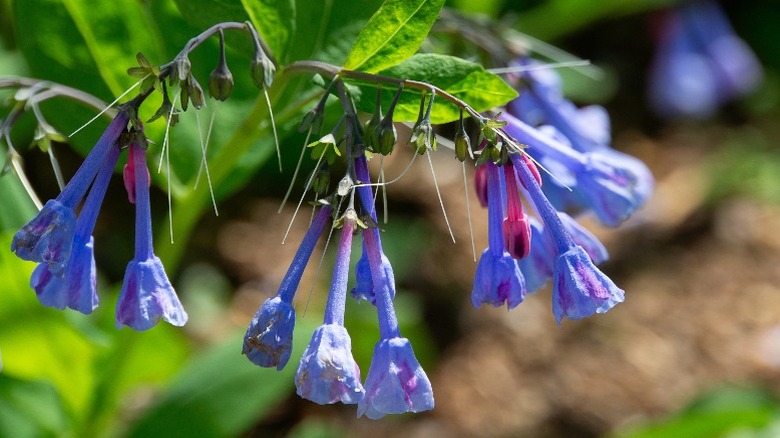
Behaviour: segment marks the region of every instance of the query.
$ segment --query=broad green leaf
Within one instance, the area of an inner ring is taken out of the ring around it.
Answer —
[[[345,69],[369,72],[377,72],[400,63],[416,53],[436,19],[444,3],[444,0],[387,0],[372,17],[361,32],[344,64]]]
[[[229,336],[227,341],[212,348],[196,358],[181,371],[159,403],[146,412],[130,431],[128,437],[169,436],[186,436],[192,438],[199,438],[236,436],[247,429],[277,403],[294,391],[295,363],[310,339],[315,324],[300,317],[296,325],[292,361],[281,371],[256,367],[241,352],[243,333]]]
[[[134,0],[114,0],[110,2],[97,2],[86,0],[62,0],[82,36],[91,55],[98,67],[100,74],[115,96],[121,95],[136,80],[127,76],[126,69],[135,65],[135,54],[140,51],[153,60],[162,59],[164,55],[160,35],[155,23],[146,15],[142,4]]]
[[[296,19],[295,0],[241,0],[252,22],[260,34],[272,50],[275,57],[280,63],[288,59],[287,55],[289,44],[295,32]]]
[[[49,383],[40,381],[29,381],[15,378],[4,374],[0,374],[0,437],[25,437],[29,436],[48,437],[61,436],[67,425],[67,418],[59,395]]]
[[[435,54],[417,54],[404,62],[381,72],[382,75],[403,79],[410,79],[430,83],[465,102],[477,111],[485,111],[508,102],[517,96],[517,92],[496,75],[488,72],[478,64],[455,57]],[[421,91],[406,87],[394,112],[394,121],[416,121],[419,111]],[[459,111],[457,107],[440,96],[436,96],[430,122],[437,124],[453,121],[459,119]],[[358,106],[362,111],[373,112],[376,85],[362,83],[360,87],[362,91]],[[383,110],[391,103],[396,90],[385,86],[382,91]]]

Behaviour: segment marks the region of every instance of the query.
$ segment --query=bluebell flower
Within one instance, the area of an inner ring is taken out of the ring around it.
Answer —
[[[649,96],[652,109],[663,117],[671,118],[678,117],[705,118],[710,116],[724,103],[744,96],[757,88],[763,75],[760,63],[748,45],[736,35],[727,18],[715,1],[694,1],[684,3],[663,15],[659,21],[657,49],[650,72],[649,85]]]
[[[59,277],[52,272],[51,265],[47,263],[40,263],[33,272],[31,279],[31,284],[40,302],[46,306],[62,309],[69,307],[85,314],[91,313],[99,304],[96,280],[96,270],[94,258],[94,240],[91,235],[95,225],[102,202],[119,155],[120,149],[115,145],[110,151],[101,167],[77,219],[71,253],[66,266],[63,277]]]
[[[58,277],[62,277],[71,253],[76,225],[76,208],[82,200],[110,151],[115,148],[120,136],[127,128],[129,117],[126,111],[120,110],[72,178],[68,182],[56,199],[47,201],[39,213],[16,233],[12,241],[11,249],[20,259],[48,264],[52,274]]]
[[[116,324],[119,329],[123,324],[139,331],[150,329],[162,319],[176,326],[183,326],[188,318],[166,274],[161,261],[153,252],[151,218],[151,210],[149,198],[149,176],[146,163],[146,150],[135,144],[130,144],[128,164],[134,176],[136,214],[135,233],[135,254],[133,260],[127,265],[116,309]]]
[[[279,295],[265,301],[254,316],[245,335],[242,352],[252,362],[261,367],[275,367],[279,370],[283,369],[289,359],[292,348],[293,331],[295,323],[295,312],[291,305],[283,300]]]
[[[343,325],[345,309],[347,284],[353,235],[357,218],[355,211],[349,208],[344,216],[344,224],[342,228],[323,324],[314,333],[311,341],[303,355],[296,374],[296,386],[298,395],[320,404],[331,404],[339,401],[345,404],[355,404],[363,398],[365,392],[360,382],[360,370],[351,353],[351,339]]]
[[[594,242],[594,238],[583,230],[566,223],[570,219],[558,213],[546,197],[525,161],[514,153],[510,157],[515,167],[516,172],[526,189],[531,202],[541,218],[549,246],[547,250],[554,259],[552,270],[553,284],[553,311],[556,321],[560,324],[562,318],[579,319],[597,313],[604,313],[624,299],[624,292],[596,267],[591,258],[606,258],[606,251]],[[589,254],[580,243],[587,245],[594,255]]]
[[[527,152],[543,164],[556,178],[548,185],[557,186],[562,191],[567,190],[562,184],[571,189],[569,195],[550,196],[549,186],[545,190],[552,201],[557,200],[568,205],[556,205],[560,210],[575,204],[594,212],[601,222],[610,226],[616,226],[626,219],[645,202],[652,192],[653,182],[652,175],[641,161],[626,154],[603,147],[584,152],[580,152],[573,148],[565,137],[552,135],[558,132],[553,128],[539,130],[527,125],[510,114],[504,114],[501,118],[507,122],[506,131],[520,142],[529,146]]]
[[[553,257],[548,238],[544,234],[543,226],[535,217],[529,217],[529,221],[531,230],[531,240],[533,244],[528,255],[518,261],[518,266],[524,278],[526,287],[527,293],[533,293],[545,286],[552,276],[552,263]]]
[[[266,367],[276,367],[280,370],[285,367],[291,354],[295,312],[292,306],[292,300],[296,292],[309,259],[319,238],[330,218],[333,208],[325,204],[319,210],[302,241],[286,274],[281,283],[276,296],[265,301],[258,310],[249,325],[244,338],[242,353],[246,355],[249,360],[259,366]]]
[[[365,244],[364,238],[361,257],[356,264],[356,285],[350,292],[353,297],[359,301],[363,298],[376,306],[376,293],[375,284]],[[382,286],[390,295],[391,301],[395,296],[395,282],[392,266],[383,251],[378,231],[374,228],[366,231],[372,234],[375,239],[381,261],[378,266],[382,274],[381,279]],[[361,186],[356,189],[363,205],[372,221],[376,223],[377,219],[371,187]],[[365,156],[355,158],[355,173],[358,180],[363,183],[371,182]]]
[[[400,337],[386,338],[376,344],[365,384],[366,396],[358,403],[358,416],[364,415],[371,419],[378,419],[388,414],[399,414],[407,412],[418,412],[433,409],[434,401],[431,384],[427,376],[417,360],[408,339]]]
[[[513,308],[523,301],[526,291],[525,281],[516,260],[507,252],[503,238],[502,225],[504,217],[503,209],[505,196],[504,179],[498,167],[489,161],[483,165],[487,167],[488,179],[488,221],[489,246],[482,254],[477,266],[471,298],[473,306],[478,307],[483,304],[490,304],[497,307],[506,304],[509,309]]]
[[[406,412],[417,412],[432,409],[434,404],[431,383],[415,358],[410,342],[401,336],[393,303],[394,284],[384,267],[378,228],[368,228],[363,231],[363,244],[374,288],[375,303],[378,315],[380,340],[376,345],[367,377],[364,385],[366,392],[365,397],[358,403],[358,416],[364,415],[376,420],[387,414],[398,414]],[[369,187],[359,187],[358,191],[364,208],[375,218],[374,202],[373,195]],[[360,155],[355,161],[355,174],[360,181],[368,181],[368,170],[364,155]]]
[[[338,402],[346,404],[356,404],[364,397],[365,392],[361,383],[359,368],[354,359],[351,352],[351,341],[346,329],[340,324],[324,324],[316,329],[309,345],[304,353],[296,374],[296,386],[298,395],[319,404],[332,404]]]
[[[624,300],[624,291],[616,286],[612,280],[595,267],[590,257],[581,246],[573,246],[572,248],[556,257],[554,266],[553,301],[553,313],[559,325],[563,317],[574,320],[590,316],[596,313],[605,313],[617,304]]]

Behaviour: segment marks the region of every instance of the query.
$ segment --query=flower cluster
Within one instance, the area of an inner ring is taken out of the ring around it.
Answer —
[[[762,79],[762,69],[755,55],[747,44],[735,34],[725,14],[715,1],[698,0],[684,3],[659,15],[656,28],[657,48],[650,72],[649,93],[651,107],[658,115],[668,118],[680,117],[705,118],[711,115],[723,104],[744,96],[755,90]]]
[[[136,330],[145,330],[154,326],[161,318],[179,327],[188,319],[167,277],[161,262],[153,253],[149,191],[150,180],[146,162],[146,143],[141,123],[134,119],[135,109],[130,105],[120,107],[118,113],[75,174],[57,197],[47,202],[38,214],[15,234],[11,248],[21,259],[38,262],[31,279],[31,284],[42,304],[59,309],[70,308],[85,314],[91,313],[99,304],[94,256],[94,241],[92,234],[104,196],[122,150],[128,149],[128,161],[124,171],[124,179],[130,201],[136,205],[135,257],[127,266],[116,312],[116,327],[126,325]]]
[[[333,224],[340,227],[340,236],[323,323],[315,332],[298,365],[295,380],[298,395],[319,404],[345,403],[358,405],[358,414],[377,420],[385,415],[430,410],[434,404],[430,381],[415,357],[409,340],[401,336],[393,304],[395,289],[392,268],[382,250],[378,228],[364,226],[358,215],[353,196],[349,206]],[[331,217],[339,213],[338,209],[326,203],[320,209],[309,228],[276,295],[263,303],[252,320],[244,338],[243,353],[254,363],[260,366],[282,369],[288,361],[291,353],[295,313],[292,302],[303,272],[319,237],[326,228]],[[353,237],[357,229],[362,229],[362,256],[356,267],[357,285],[350,293],[357,299],[365,299],[375,305],[378,314],[380,335],[366,379],[361,383],[360,370],[352,355],[350,337],[344,325],[345,306]],[[375,220],[374,198],[370,188],[363,186],[352,189],[358,193],[361,214]],[[359,155],[353,159],[354,181],[370,181],[365,155]]]
[[[640,160],[610,148],[609,120],[603,108],[596,106],[579,108],[563,97],[559,77],[553,70],[530,68],[517,77],[520,96],[508,105],[506,113],[500,116],[506,132],[526,147],[521,151],[509,151],[499,161],[482,160],[474,178],[480,202],[489,209],[489,245],[480,258],[475,275],[472,302],[475,307],[485,304],[513,308],[523,301],[526,294],[537,290],[553,279],[553,312],[558,324],[564,318],[577,319],[605,312],[624,299],[624,292],[595,266],[608,258],[606,249],[593,235],[575,221],[567,212],[579,214],[591,212],[605,225],[617,226],[643,204],[652,191],[653,179],[648,169]],[[537,217],[526,215],[520,196],[522,192]],[[483,142],[482,155],[499,155],[488,142]],[[536,62],[526,58],[519,61],[520,66],[534,66]],[[540,163],[547,173],[540,173],[535,163]]]

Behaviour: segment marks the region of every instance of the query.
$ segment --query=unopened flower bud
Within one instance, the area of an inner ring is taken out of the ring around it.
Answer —
[[[319,107],[315,107],[306,114],[304,116],[299,126],[299,131],[304,132],[311,129],[312,134],[318,134],[323,126],[324,120],[323,114]]]
[[[272,85],[275,77],[276,67],[266,55],[258,48],[254,57],[251,63],[251,75],[255,85],[259,88],[270,88]]]
[[[395,144],[397,140],[397,132],[395,127],[392,122],[392,119],[385,117],[377,127],[376,132],[378,148],[378,152],[383,155],[388,155],[392,153]],[[390,117],[391,113],[389,113]]]
[[[204,96],[203,89],[194,77],[190,76],[188,83],[188,87],[189,97],[192,103],[196,110],[200,110],[204,105]]]
[[[186,81],[191,74],[191,62],[187,56],[184,56],[175,61],[175,70],[178,81]]]
[[[456,134],[454,139],[455,149],[456,156],[459,161],[464,162],[468,156],[468,152],[471,147],[470,140],[462,126],[461,127]]]
[[[229,96],[233,89],[234,85],[232,74],[225,63],[221,63],[212,71],[209,82],[209,93],[214,98],[221,101],[225,101]]]

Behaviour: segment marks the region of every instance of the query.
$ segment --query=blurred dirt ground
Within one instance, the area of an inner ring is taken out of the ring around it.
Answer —
[[[623,150],[645,159],[658,179],[656,193],[648,205],[619,230],[609,230],[588,224],[606,243],[613,258],[602,268],[626,291],[626,300],[607,314],[556,326],[551,311],[549,287],[531,296],[516,309],[471,308],[469,296],[475,264],[472,259],[460,167],[448,156],[434,162],[457,245],[451,243],[431,181],[428,163],[417,162],[410,173],[389,190],[392,211],[411,206],[421,209],[436,229],[431,245],[414,255],[420,268],[412,278],[402,279],[405,288],[421,296],[430,329],[440,348],[438,363],[427,370],[434,387],[436,407],[431,413],[401,416],[378,422],[354,419],[354,408],[316,407],[294,398],[273,415],[293,422],[309,413],[348,430],[352,436],[463,437],[596,437],[680,410],[700,392],[727,384],[761,385],[780,390],[780,207],[737,197],[713,204],[707,196],[711,172],[706,163],[721,132],[683,129],[665,133],[659,143],[635,133],[624,134],[614,142]],[[267,235],[282,235],[287,223],[274,218],[278,203],[262,201],[252,207],[250,217],[228,224],[219,235],[221,252],[235,276],[262,290],[274,291],[307,225],[298,220],[287,243],[277,251],[260,252],[253,249],[267,242]],[[471,209],[478,254],[486,242],[485,215],[471,192]],[[254,293],[237,295],[236,314],[244,318],[265,298]],[[387,175],[399,175],[409,157],[402,155],[386,165]]]

